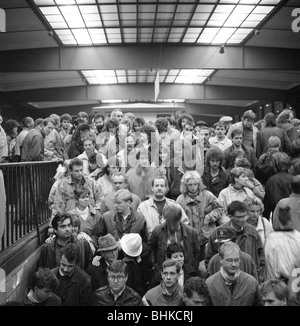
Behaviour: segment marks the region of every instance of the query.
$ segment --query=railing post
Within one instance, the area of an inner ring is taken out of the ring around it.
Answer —
[[[36,209],[36,205],[35,200],[32,183],[30,169],[31,166],[27,166],[26,168],[27,172],[27,176],[29,184],[30,192],[31,202],[33,206],[33,214],[34,220],[36,227],[38,242],[39,245],[41,245],[41,240],[40,235],[39,226]]]

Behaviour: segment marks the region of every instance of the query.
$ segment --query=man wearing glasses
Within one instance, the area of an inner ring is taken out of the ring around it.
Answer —
[[[206,269],[212,256],[218,253],[219,248],[219,244],[218,237],[221,233],[220,228],[224,232],[230,232],[234,231],[235,235],[235,239],[231,239],[240,247],[240,249],[244,252],[250,255],[253,259],[256,267],[260,283],[264,280],[265,260],[264,250],[262,242],[259,234],[255,228],[251,225],[247,223],[248,215],[248,209],[247,205],[243,202],[236,200],[230,203],[227,208],[227,214],[229,218],[228,222],[221,225],[214,230],[211,234],[208,240],[206,253],[205,258],[205,263]]]
[[[128,277],[128,268],[126,263],[122,260],[117,260],[112,262],[111,262],[107,269],[108,285],[101,287],[94,292],[94,306],[143,306],[142,301],[140,295],[130,287],[126,286],[126,282]]]
[[[213,306],[254,306],[258,304],[258,282],[253,276],[240,270],[240,249],[238,245],[230,241],[224,243],[220,248],[219,253],[221,257],[221,268],[219,272],[209,277],[206,281],[210,294]]]

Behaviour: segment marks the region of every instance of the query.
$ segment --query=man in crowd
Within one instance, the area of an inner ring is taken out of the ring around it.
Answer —
[[[223,151],[228,148],[232,145],[232,141],[225,135],[226,133],[226,127],[224,123],[222,122],[218,122],[214,124],[215,132],[216,132],[216,136],[209,139],[209,143],[214,146],[216,146],[222,150]]]
[[[40,268],[35,272],[33,273],[31,281],[31,286],[23,300],[22,304],[25,306],[61,306],[61,299],[54,293],[58,286],[58,280],[55,274],[48,268]]]
[[[251,166],[250,165],[251,170],[255,170],[257,163],[257,161],[254,149],[243,144],[243,131],[240,129],[234,129],[231,134],[232,141],[232,145],[224,151],[225,161],[226,161],[225,168],[229,168],[229,157],[231,152],[236,149],[240,149],[244,151],[245,155]]]
[[[147,226],[147,236],[149,240],[153,229],[158,225],[166,221],[163,216],[163,212],[165,208],[169,206],[171,203],[175,203],[175,201],[164,196],[167,190],[167,180],[163,176],[159,176],[152,179],[152,186],[151,188],[152,194],[148,200],[142,201],[138,207],[138,211],[145,217]],[[182,208],[182,222],[188,224],[189,220],[186,214]]]
[[[22,127],[23,127],[21,132],[19,134],[16,139],[16,155],[20,156],[21,159],[22,153],[22,148],[24,139],[28,133],[28,132],[34,128],[34,122],[33,118],[29,117],[25,117],[22,121],[21,123]]]
[[[219,226],[213,231],[208,241],[205,262],[207,268],[208,263],[212,256],[218,252],[219,248],[218,242],[216,242],[218,234],[220,234],[220,228],[230,232],[231,230],[235,232],[236,236],[235,242],[240,246],[241,250],[249,254],[254,260],[259,278],[260,281],[263,281],[265,269],[265,260],[264,251],[261,239],[259,234],[255,228],[246,222],[248,218],[248,210],[247,206],[244,202],[238,201],[233,201],[228,205],[227,212],[229,218],[229,222]]]
[[[68,243],[63,249],[61,253],[60,262],[59,266],[53,269],[53,273],[57,276],[59,282],[58,287],[56,291],[57,295],[61,298],[62,302],[62,306],[92,306],[92,298],[93,292],[92,288],[91,279],[89,275],[77,265],[80,259],[80,248],[74,243]]]
[[[102,287],[98,289],[94,292],[94,301],[93,305],[96,306],[142,306],[142,300],[139,294],[135,291],[126,285],[127,280],[128,276],[128,268],[126,262],[122,260],[116,260],[108,265],[107,271],[108,285]]]
[[[162,279],[161,283],[155,287],[147,291],[143,298],[143,304],[146,306],[177,306],[181,303],[183,296],[183,288],[178,282],[180,269],[180,265],[176,260],[172,259],[168,259],[163,262],[161,275]]]
[[[115,172],[112,176],[112,181],[114,185],[114,192],[104,197],[101,204],[101,211],[104,213],[115,208],[115,194],[118,190],[123,189],[128,189],[128,182],[126,174],[122,172]],[[131,192],[132,198],[131,208],[135,211],[136,211],[141,202],[140,198],[135,194]]]
[[[229,241],[224,243],[221,247],[219,251],[221,258],[221,267],[220,271],[209,277],[206,281],[211,297],[213,306],[254,306],[258,304],[258,282],[253,276],[240,270],[239,266],[240,262],[240,249],[237,244]]]
[[[103,286],[108,285],[107,274],[107,268],[110,263],[118,259],[118,248],[117,243],[114,237],[109,233],[106,235],[98,238],[98,249],[96,255],[93,259],[92,264],[88,265],[87,272],[91,277],[92,285],[94,291]]]
[[[195,276],[190,278],[185,282],[183,292],[183,300],[182,305],[185,306],[211,306],[211,299],[209,291],[204,279],[198,276]]]
[[[126,189],[121,189],[116,192],[115,197],[115,203],[116,209],[111,210],[103,214],[103,216],[98,223],[96,233],[100,236],[106,235],[107,233],[111,233],[118,242],[118,246],[120,247],[119,241],[125,233],[139,233],[141,236],[144,242],[147,242],[146,227],[146,222],[144,216],[139,212],[131,209],[132,199],[131,193]]]
[[[90,204],[96,208],[94,209],[100,209],[101,203],[101,195],[102,191],[101,187],[97,186],[96,181],[90,178],[84,177],[83,172],[83,162],[80,158],[75,158],[70,161],[69,166],[70,175],[62,179],[58,185],[56,193],[54,199],[54,203],[52,207],[52,212],[53,216],[56,212],[67,212],[75,208],[75,195],[74,190],[79,186],[84,186],[90,189]]]
[[[289,297],[289,293],[288,286],[283,281],[276,279],[270,279],[260,284],[259,289],[259,294],[261,302],[261,305],[266,306],[286,306],[288,305]]]
[[[44,137],[49,134],[54,127],[53,123],[51,119],[44,119],[39,125],[35,125],[35,127],[28,132],[23,141],[22,146],[22,150],[21,161],[25,162],[32,161],[42,161],[45,159],[44,146]]]
[[[232,137],[232,131],[235,129],[241,129],[243,132],[243,144],[246,146],[253,148],[256,153],[257,135],[259,131],[258,128],[254,126],[254,120],[255,122],[256,115],[252,110],[248,110],[246,111],[245,111],[241,119],[241,121],[231,125],[227,133],[227,137],[231,139]]]
[[[110,117],[111,119],[115,120],[118,124],[119,125],[123,117],[123,114],[121,110],[120,109],[116,109],[112,111]]]
[[[46,267],[51,269],[57,267],[60,263],[60,259],[64,248],[67,244],[72,243],[76,243],[79,248],[80,252],[80,259],[78,262],[78,266],[85,270],[90,263],[93,255],[88,241],[83,238],[79,240],[72,236],[73,222],[71,216],[67,214],[58,214],[53,217],[52,224],[55,236],[52,241],[48,241],[42,245],[39,259],[38,263],[38,267]]]

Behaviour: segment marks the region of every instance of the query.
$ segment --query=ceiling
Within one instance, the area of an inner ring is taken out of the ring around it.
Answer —
[[[299,100],[300,78],[300,33],[296,31],[300,25],[297,15],[300,4],[298,0],[182,0],[55,0],[0,0],[0,28],[5,13],[5,31],[0,32],[0,104],[17,103],[39,109],[63,108],[67,113],[75,106],[86,107],[104,107],[112,100],[136,103],[173,102],[180,101],[179,106],[188,108],[193,114],[208,116],[222,115],[222,107],[228,116],[231,107],[245,109],[262,103],[280,101],[291,103]],[[65,12],[70,4],[74,12]],[[154,81],[159,77],[159,85]],[[193,76],[193,80],[185,78]]]

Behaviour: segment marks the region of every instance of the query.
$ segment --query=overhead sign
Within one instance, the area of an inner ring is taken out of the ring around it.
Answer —
[[[160,91],[159,74],[159,71],[157,71],[157,73],[154,86],[155,90],[154,88],[155,97],[154,101],[156,102]]]
[[[6,15],[4,9],[0,9],[0,32],[6,32]]]

